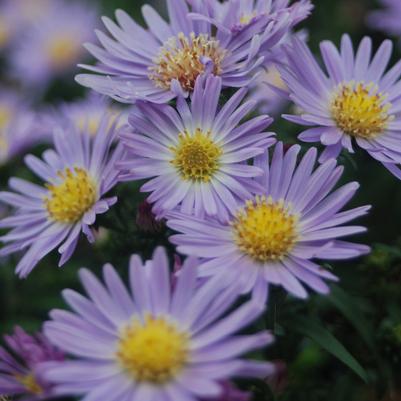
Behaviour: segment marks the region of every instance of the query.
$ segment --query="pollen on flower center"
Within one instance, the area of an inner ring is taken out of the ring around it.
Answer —
[[[43,394],[44,390],[43,389],[37,381],[35,377],[32,373],[31,373],[24,376],[20,375],[16,376],[16,380],[30,393],[35,395],[39,395]]]
[[[206,67],[206,62],[211,62],[213,66],[213,75],[221,75],[221,64],[227,52],[220,48],[219,41],[205,34],[196,35],[192,32],[189,38],[180,32],[177,37],[173,37],[168,40],[161,49],[158,57],[155,61],[155,65],[149,69],[149,78],[159,87],[165,89],[170,89],[172,80],[178,80],[184,90],[191,91],[194,89],[196,78],[204,72]]]
[[[53,67],[60,68],[67,67],[74,63],[78,56],[81,51],[81,47],[79,43],[70,35],[66,35],[64,36],[50,38],[47,48],[49,59]]]
[[[209,134],[205,134],[198,128],[192,136],[187,132],[179,134],[179,141],[177,146],[171,148],[173,155],[173,159],[171,162],[176,168],[182,177],[186,180],[208,182],[219,168],[219,163],[222,150],[217,144],[212,141]]]
[[[73,169],[68,168],[63,172],[57,173],[62,180],[60,185],[48,185],[49,197],[44,200],[46,207],[51,218],[56,221],[64,223],[74,223],[81,219],[84,214],[93,206],[96,201],[97,193],[97,189],[95,184],[86,170],[77,167]]]
[[[286,255],[293,247],[297,239],[297,229],[298,217],[290,212],[289,207],[286,207],[282,201],[276,203],[270,198],[263,197],[247,201],[245,207],[238,212],[232,223],[232,226],[235,242],[241,251],[256,261],[261,263],[278,260]]]
[[[331,103],[331,114],[338,127],[345,133],[351,136],[359,138],[370,139],[374,138],[383,133],[387,126],[388,122],[392,120],[393,116],[389,115],[390,103],[386,102],[386,95],[378,92],[377,86],[372,83],[367,85],[361,82],[358,83],[353,82],[340,85]]]
[[[176,326],[168,322],[162,318],[155,318],[147,316],[144,323],[135,321],[122,332],[118,345],[117,357],[122,367],[138,382],[147,382],[159,384],[167,382],[175,378],[178,373],[185,367],[188,359],[188,335],[178,330]]]

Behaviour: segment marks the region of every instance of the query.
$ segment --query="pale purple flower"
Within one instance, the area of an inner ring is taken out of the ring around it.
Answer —
[[[60,395],[67,394],[83,396],[85,400],[165,401],[170,400],[194,401],[205,398],[215,398],[221,395],[224,389],[219,382],[235,377],[266,377],[273,373],[272,366],[269,362],[245,360],[240,357],[248,351],[268,345],[274,338],[266,331],[253,334],[235,334],[256,319],[263,311],[263,306],[250,301],[234,309],[230,309],[237,298],[234,288],[227,288],[218,280],[211,280],[201,286],[197,285],[196,275],[197,263],[195,259],[188,259],[184,264],[173,291],[167,256],[163,248],[158,248],[152,259],[143,265],[141,259],[136,255],[131,258],[129,269],[130,290],[127,289],[111,265],[106,265],[103,270],[104,284],[86,269],[80,270],[80,279],[89,297],[83,296],[72,290],[65,290],[62,296],[74,311],[52,310],[52,321],[45,323],[45,333],[52,342],[74,358],[63,363],[49,363],[44,369],[45,377],[56,385],[55,392]]]
[[[13,91],[0,86],[0,165],[4,164],[14,157],[18,156],[22,154],[32,147],[45,141],[46,126],[44,125],[40,115],[31,109],[29,104],[20,95]]]
[[[384,8],[370,12],[367,19],[368,23],[371,27],[382,31],[392,36],[401,37],[401,26],[400,22],[401,18],[401,2],[398,0],[380,0],[379,2]]]
[[[148,26],[148,30],[141,27],[122,10],[116,10],[117,24],[107,17],[102,19],[111,37],[98,30],[97,35],[102,47],[91,44],[85,46],[99,61],[97,66],[83,65],[82,67],[97,74],[83,74],[77,76],[78,82],[99,92],[110,96],[122,102],[132,103],[139,99],[147,100],[158,103],[165,103],[179,95],[187,95],[193,91],[196,78],[204,73],[211,73],[222,78],[223,87],[244,87],[254,79],[256,70],[264,60],[264,56],[260,54],[262,45],[272,49],[289,30],[289,18],[286,14],[278,23],[273,23],[269,16],[262,16],[246,26],[241,32],[232,32],[208,17],[210,9],[207,1],[191,1],[191,8],[185,0],[166,0],[170,23],[165,22],[151,6],[146,5],[141,9],[144,19]]]
[[[275,26],[276,35],[281,37],[283,30],[287,32],[309,16],[313,10],[313,6],[310,0],[297,0],[293,2],[289,0],[225,0],[221,2],[218,0],[187,0],[191,3],[206,1],[207,5],[206,9],[209,15],[208,19],[221,29],[227,29],[235,33],[241,31],[260,20],[264,20],[269,24]],[[262,44],[261,51],[272,51],[272,43],[267,42]]]
[[[401,161],[401,79],[401,60],[386,73],[392,50],[392,42],[388,40],[384,41],[372,59],[372,41],[367,36],[363,39],[355,54],[350,37],[344,34],[341,43],[341,48],[339,52],[331,41],[321,42],[321,51],[327,74],[321,69],[308,47],[296,38],[287,49],[289,68],[281,71],[284,80],[288,86],[291,98],[300,109],[300,115],[288,115],[284,117],[293,122],[310,127],[299,135],[299,139],[306,142],[320,142],[327,147],[321,157],[321,161],[337,157],[343,148],[353,153],[353,142],[366,151],[399,178],[401,178],[401,171],[397,166]]]
[[[54,119],[60,123],[70,124],[71,122],[83,133],[93,136],[97,134],[102,120],[105,114],[110,114],[110,123],[113,123],[114,119],[117,119],[118,123],[117,128],[121,128],[123,125],[128,124],[128,111],[123,110],[119,105],[112,104],[108,99],[95,93],[90,93],[83,99],[78,100],[69,103],[65,103],[58,107],[54,115]]]
[[[24,35],[20,35],[19,41],[15,44],[15,48],[10,57],[12,75],[28,86],[44,87],[53,79],[75,71],[77,63],[83,60],[86,53],[82,43],[93,38],[93,31],[96,25],[97,11],[93,6],[84,5],[76,1],[58,1],[47,13],[33,22],[31,27],[25,30]]]
[[[17,397],[26,401],[35,401],[53,398],[53,387],[50,382],[45,379],[42,374],[41,364],[51,361],[56,361],[60,362],[64,360],[64,354],[51,344],[42,333],[38,333],[32,336],[27,334],[22,328],[16,327],[13,334],[4,336],[4,340],[8,348],[0,347],[0,394],[4,396]]]
[[[228,218],[228,212],[237,206],[237,200],[249,197],[256,186],[249,178],[262,174],[261,168],[247,164],[247,160],[264,152],[266,148],[275,142],[274,134],[264,132],[273,119],[262,115],[243,122],[244,118],[255,108],[255,101],[241,103],[248,90],[242,88],[219,109],[218,105],[222,86],[221,78],[212,76],[202,76],[197,79],[190,105],[181,96],[177,101],[177,110],[170,106],[152,103],[138,102],[129,118],[133,133],[125,133],[120,137],[127,151],[127,159],[116,165],[122,171],[121,180],[149,179],[140,190],[151,193],[147,201],[154,203],[154,210],[159,216],[177,208],[183,212],[200,216],[208,215],[224,219]]]
[[[16,268],[16,273],[25,278],[42,258],[57,247],[61,256],[60,265],[64,264],[71,256],[75,249],[81,232],[85,234],[91,242],[94,238],[90,226],[95,222],[97,214],[105,213],[116,201],[115,197],[107,198],[106,193],[117,183],[117,174],[113,166],[122,154],[120,146],[111,154],[110,149],[115,133],[114,124],[110,128],[109,118],[105,116],[97,134],[92,140],[89,135],[83,135],[72,126],[64,129],[59,128],[54,131],[55,150],[44,151],[43,160],[31,155],[26,156],[25,161],[28,167],[46,183],[42,186],[17,178],[12,178],[8,183],[13,192],[0,192],[0,201],[15,208],[14,215],[0,220],[0,228],[11,228],[10,232],[0,238],[5,245],[0,251],[0,257],[20,251],[26,251]]]
[[[255,159],[255,165],[264,169],[264,176],[254,179],[265,188],[262,195],[256,194],[248,199],[233,212],[228,223],[222,224],[212,220],[200,219],[175,212],[170,214],[167,225],[180,233],[169,238],[177,247],[178,252],[202,258],[198,272],[200,277],[219,276],[223,282],[233,282],[241,287],[242,294],[253,291],[255,296],[262,301],[266,299],[268,284],[280,285],[293,295],[302,298],[308,297],[302,283],[323,294],[328,293],[329,288],[323,279],[336,280],[334,275],[317,263],[314,259],[333,260],[342,260],[356,257],[369,252],[369,247],[344,241],[340,238],[366,231],[365,227],[344,224],[367,213],[370,207],[365,206],[345,211],[340,211],[360,186],[355,182],[349,183],[333,191],[341,176],[343,169],[333,158],[314,169],[317,153],[315,148],[310,149],[303,158],[298,161],[299,145],[291,146],[284,155],[282,142],[276,146],[271,162],[266,154]]]

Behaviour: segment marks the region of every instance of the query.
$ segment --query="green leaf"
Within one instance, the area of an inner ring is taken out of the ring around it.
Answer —
[[[356,304],[356,300],[345,292],[339,287],[335,286],[332,286],[331,293],[326,299],[330,302],[345,316],[358,332],[369,348],[374,349],[374,340],[373,335],[374,331],[369,321],[367,321]]]
[[[362,366],[359,363],[347,350],[331,333],[321,326],[319,322],[315,320],[307,318],[300,318],[296,317],[291,320],[289,325],[291,329],[313,340],[324,349],[333,355],[341,361],[357,374],[363,381],[368,382],[368,377],[366,372]]]

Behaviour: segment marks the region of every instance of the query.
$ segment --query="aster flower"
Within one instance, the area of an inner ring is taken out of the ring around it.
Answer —
[[[262,313],[263,309],[252,302],[245,303],[237,309],[227,313],[236,298],[236,292],[225,287],[217,280],[212,280],[202,286],[198,286],[196,280],[197,261],[191,258],[185,262],[173,291],[171,284],[166,253],[159,247],[151,260],[144,265],[136,254],[131,258],[129,270],[131,294],[126,288],[111,265],[106,265],[103,270],[105,286],[87,269],[80,270],[80,278],[89,298],[83,296],[72,290],[65,290],[62,295],[74,312],[55,310],[51,312],[52,321],[45,323],[45,332],[51,342],[76,358],[62,363],[49,363],[44,368],[45,377],[56,385],[55,393],[85,396],[86,400],[106,399],[110,400],[143,401],[183,400],[192,401],[220,396],[223,390],[219,382],[235,376],[244,377],[265,377],[272,373],[272,364],[241,359],[241,355],[252,349],[263,347],[272,341],[272,337],[267,331],[249,335],[235,335],[238,331],[245,327]]]
[[[70,124],[71,122],[83,133],[93,136],[97,133],[104,115],[109,113],[110,117],[110,125],[116,118],[118,122],[117,129],[128,123],[128,113],[123,112],[123,109],[110,102],[105,98],[94,93],[90,93],[86,98],[70,103],[65,103],[60,106],[55,114],[54,118],[60,123]]]
[[[267,292],[267,284],[281,285],[289,292],[298,297],[304,298],[308,295],[301,282],[318,292],[324,294],[330,291],[323,279],[336,280],[334,275],[316,263],[313,259],[338,260],[356,257],[369,251],[369,247],[340,240],[340,238],[365,231],[365,227],[344,225],[355,218],[366,214],[370,207],[366,206],[344,211],[340,211],[347,201],[353,196],[359,185],[354,181],[332,192],[344,169],[332,159],[324,163],[314,171],[317,152],[315,148],[310,149],[297,165],[299,145],[291,146],[284,155],[282,143],[278,143],[270,163],[267,154],[256,158],[255,164],[264,169],[264,175],[255,179],[264,186],[264,194],[252,196],[233,212],[228,223],[222,224],[215,221],[196,218],[177,213],[171,213],[167,225],[180,233],[171,237],[171,241],[178,246],[177,250],[184,254],[198,256],[203,259],[198,271],[200,277],[219,276],[225,282],[233,281],[241,286],[241,292],[246,293],[253,290],[256,297],[265,300]]]
[[[105,213],[116,201],[116,197],[108,198],[104,195],[113,187],[117,180],[117,174],[114,169],[115,161],[121,157],[121,147],[110,155],[110,146],[115,134],[114,124],[108,130],[109,120],[106,116],[93,140],[87,135],[82,135],[72,126],[67,129],[59,129],[54,132],[55,150],[45,151],[41,160],[32,155],[28,155],[25,160],[28,167],[46,183],[43,187],[18,178],[12,178],[8,184],[14,192],[0,192],[0,200],[16,209],[13,216],[0,220],[0,228],[11,228],[10,232],[0,238],[5,245],[0,251],[0,257],[19,251],[28,250],[17,265],[16,273],[25,278],[43,257],[57,247],[61,256],[60,265],[64,264],[74,252],[81,230],[92,242],[93,236],[90,226],[95,222],[97,214]]]
[[[16,93],[10,90],[4,88],[0,88],[0,165],[4,164],[14,157],[23,153],[33,146],[45,141],[46,128],[38,114],[30,109],[29,105]]]
[[[210,16],[210,21],[214,22],[219,27],[227,29],[232,32],[238,32],[243,30],[252,24],[260,20],[265,20],[269,23],[276,26],[276,32],[288,31],[288,29],[294,27],[309,16],[313,8],[312,3],[308,0],[295,1],[290,6],[290,0],[226,0],[222,2],[218,0],[205,0],[208,5],[206,8]],[[271,43],[267,42],[262,44],[262,49],[267,50],[271,47]],[[204,1],[202,0],[188,0],[192,3]]]
[[[44,379],[42,375],[41,364],[50,361],[57,361],[59,362],[64,360],[64,354],[53,346],[45,337],[42,333],[38,333],[32,336],[27,334],[22,328],[16,327],[13,334],[4,336],[4,340],[8,347],[8,350],[0,346],[0,393],[4,396],[17,396],[26,401],[30,400],[33,401],[46,399],[54,397],[52,384]]]
[[[26,30],[26,34],[21,37],[10,57],[13,73],[18,79],[31,86],[44,86],[53,78],[73,71],[85,54],[82,43],[92,38],[96,20],[96,9],[76,2],[70,2],[60,1],[50,8],[49,13],[35,21],[31,28]]]
[[[228,217],[228,211],[236,206],[236,199],[250,196],[250,191],[255,185],[248,179],[262,173],[262,169],[246,164],[247,160],[261,153],[274,142],[273,134],[262,131],[273,121],[267,116],[259,116],[241,124],[241,120],[255,107],[255,102],[249,101],[239,106],[247,92],[245,88],[239,90],[218,112],[218,104],[222,86],[221,78],[212,76],[202,76],[197,79],[190,107],[181,96],[177,102],[177,112],[172,106],[140,102],[130,115],[129,120],[134,132],[121,134],[122,142],[127,150],[128,157],[116,166],[122,171],[121,180],[151,179],[141,187],[141,191],[152,192],[147,201],[154,203],[154,210],[159,216],[177,208],[185,213],[194,214],[198,216],[211,215],[224,219]]]
[[[135,22],[122,10],[116,10],[117,24],[108,18],[102,19],[112,38],[101,32],[96,33],[103,48],[89,43],[86,48],[100,61],[97,66],[82,65],[82,67],[97,74],[84,74],[76,76],[78,82],[99,92],[113,97],[122,102],[132,103],[139,99],[160,103],[165,103],[179,95],[187,95],[193,91],[196,78],[206,72],[222,77],[223,87],[242,87],[248,85],[255,76],[257,68],[265,58],[259,55],[262,44],[273,48],[288,31],[289,27],[288,18],[274,25],[269,17],[262,17],[249,24],[240,32],[232,32],[218,24],[214,25],[213,21],[208,17],[208,2],[194,0],[190,8],[185,0],[167,0],[170,23],[165,22],[150,5],[146,5],[141,9],[149,30],[144,29]]]
[[[401,16],[401,2],[398,0],[382,0],[379,2],[383,5],[383,9],[376,10],[371,12],[368,16],[368,23],[371,27],[382,31],[392,36],[401,37],[401,26],[400,22]]]
[[[344,35],[342,39],[340,53],[331,42],[326,41],[321,44],[321,51],[328,75],[319,67],[312,54],[305,44],[295,39],[287,50],[289,69],[282,71],[282,76],[289,88],[291,98],[302,111],[301,115],[283,117],[291,121],[311,127],[299,135],[299,139],[308,142],[320,142],[327,147],[321,157],[322,161],[338,155],[343,147],[353,154],[353,141],[400,178],[401,174],[397,164],[401,163],[401,144],[399,137],[401,130],[401,82],[399,78],[401,74],[401,61],[386,73],[385,72],[392,50],[392,42],[385,40],[371,61],[372,45],[371,39],[367,37],[363,39],[355,55],[349,35]]]

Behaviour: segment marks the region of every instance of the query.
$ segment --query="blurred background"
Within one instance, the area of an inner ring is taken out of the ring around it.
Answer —
[[[254,356],[277,361],[281,373],[269,383],[238,383],[246,389],[252,388],[256,401],[278,400],[283,401],[401,401],[401,183],[379,164],[362,152],[352,155],[342,155],[340,161],[346,168],[342,182],[359,181],[362,187],[350,206],[372,204],[372,212],[360,222],[369,228],[368,233],[360,236],[359,241],[373,246],[372,254],[362,259],[330,266],[342,280],[329,297],[313,296],[306,303],[294,300],[278,290],[272,293],[266,318],[257,324],[272,330],[277,337],[276,344],[264,354]],[[69,0],[62,6],[55,6],[56,0],[0,0],[0,189],[6,188],[8,179],[13,175],[36,180],[23,165],[23,156],[27,151],[38,154],[51,145],[50,133],[55,124],[68,115],[76,119],[78,125],[83,118],[93,119],[93,125],[105,106],[104,102],[94,99],[73,80],[79,70],[75,64],[91,62],[81,43],[94,40],[93,30],[101,27],[100,15],[113,16],[114,9],[121,8],[142,22],[140,12],[143,0]],[[147,258],[156,245],[168,246],[168,232],[163,225],[154,221],[143,196],[138,194],[139,185],[119,186],[117,192],[122,200],[112,212],[100,220],[97,241],[93,248],[83,240],[71,261],[61,271],[57,266],[58,257],[55,253],[44,259],[27,280],[21,281],[14,274],[16,256],[0,260],[0,333],[10,332],[17,323],[29,331],[38,330],[51,308],[64,306],[59,293],[64,288],[77,288],[77,269],[85,265],[95,271],[105,262],[114,263],[123,273],[129,255],[136,252]],[[338,46],[342,33],[349,33],[356,45],[364,35],[371,35],[377,47],[387,34],[370,29],[366,21],[369,12],[380,7],[376,0],[314,0],[315,9],[311,17],[300,26],[308,31],[310,47],[317,52],[320,40],[330,39]],[[299,128],[277,117],[273,129],[283,141],[295,143]],[[394,62],[401,57],[400,38],[391,37],[395,45]],[[146,1],[163,11],[163,1]],[[0,207],[0,214],[7,214],[7,209]]]

